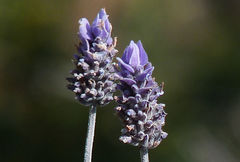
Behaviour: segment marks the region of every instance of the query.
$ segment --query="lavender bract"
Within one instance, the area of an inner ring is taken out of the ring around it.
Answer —
[[[113,100],[113,93],[116,89],[116,85],[114,82],[114,70],[112,62],[113,58],[117,52],[115,48],[116,44],[116,38],[112,39],[111,35],[112,27],[108,19],[108,15],[106,14],[105,9],[101,9],[91,26],[87,19],[83,18],[79,20],[79,31],[78,35],[80,40],[80,44],[77,48],[79,54],[75,54],[73,61],[75,65],[75,69],[71,71],[72,77],[67,78],[68,82],[69,80],[68,88],[75,93],[77,100],[82,104],[87,106],[92,105],[99,105],[103,106]]]
[[[166,105],[157,103],[157,98],[163,94],[163,84],[159,87],[152,76],[152,72],[154,68],[148,60],[148,57],[140,41],[136,45],[132,40],[129,46],[125,50],[122,58],[117,58],[119,64],[116,68],[119,81],[118,88],[122,93],[122,95],[115,98],[119,105],[115,109],[124,126],[124,127],[121,131],[122,134],[119,139],[124,143],[127,143],[136,146],[147,148],[154,148],[158,146],[162,140],[168,136],[162,129],[163,124],[164,126],[166,113],[163,108]]]

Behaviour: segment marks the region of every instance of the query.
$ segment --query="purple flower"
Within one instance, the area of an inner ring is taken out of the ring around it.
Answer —
[[[106,41],[109,44],[113,43],[112,42],[111,33],[112,27],[108,19],[108,15],[106,14],[105,9],[101,9],[97,16],[93,22],[92,27],[92,32],[95,37],[99,37]]]
[[[131,41],[129,46],[126,48],[122,57],[122,59],[125,63],[130,65],[134,68],[135,67],[144,66],[148,61],[148,57],[143,47],[142,46],[141,40],[140,42],[139,40],[137,44],[134,43],[134,41]]]
[[[111,32],[112,28],[110,23],[108,19],[108,15],[106,14],[105,9],[101,9],[97,16],[92,25],[89,24],[89,21],[85,18],[81,18],[79,21],[79,30],[78,34],[81,42],[78,47],[79,54],[74,55],[74,60],[75,68],[71,71],[72,77],[67,78],[68,82],[69,80],[68,88],[75,93],[77,100],[81,103],[87,106],[92,105],[100,105],[102,106],[107,104],[113,100],[113,93],[115,92],[116,88],[113,65],[112,60],[117,52],[115,48],[116,44],[116,39],[113,40],[111,37]]]
[[[93,36],[91,31],[91,27],[87,19],[85,18],[81,18],[79,21],[79,34],[80,40],[84,42],[86,40],[93,40]]]
[[[85,46],[85,48],[90,44],[95,41],[101,41],[105,43],[107,43],[107,45],[111,45],[113,42],[113,38],[112,40],[111,35],[112,27],[108,19],[108,15],[106,13],[105,9],[101,9],[97,16],[93,22],[91,26],[86,18],[81,18],[79,21],[80,26],[79,27],[79,37],[81,41]]]
[[[148,63],[148,57],[140,41],[136,45],[132,40],[129,45],[125,50],[122,58],[117,58],[120,68],[116,67],[117,73],[119,80],[118,88],[122,93],[122,95],[115,98],[119,105],[115,108],[118,115],[124,125],[120,139],[123,143],[127,143],[136,146],[150,148],[154,148],[159,145],[162,139],[166,138],[167,134],[161,129],[165,122],[165,118],[166,114],[164,110],[164,104],[157,104],[157,98],[163,94],[163,83],[159,87],[155,80],[152,76],[153,67],[149,61]]]

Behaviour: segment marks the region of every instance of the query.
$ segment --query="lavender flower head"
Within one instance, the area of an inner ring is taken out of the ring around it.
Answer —
[[[69,81],[68,88],[75,93],[76,97],[75,98],[82,104],[87,106],[92,105],[99,105],[103,106],[113,100],[113,92],[115,92],[116,87],[114,75],[114,70],[112,62],[113,58],[117,52],[115,48],[116,44],[116,38],[113,39],[111,36],[112,27],[109,21],[108,16],[105,11],[105,9],[101,9],[91,26],[87,19],[83,18],[79,20],[79,31],[78,35],[80,40],[80,44],[77,48],[79,53],[74,55],[74,59],[75,69],[71,71],[72,77],[66,79]]]
[[[162,140],[168,136],[162,129],[163,124],[164,126],[166,113],[164,111],[164,104],[157,104],[157,98],[163,94],[163,84],[159,87],[155,80],[152,76],[152,72],[154,68],[148,60],[148,57],[140,41],[138,41],[136,45],[132,40],[129,46],[125,50],[122,58],[117,58],[120,67],[116,67],[117,73],[119,80],[118,88],[122,93],[122,95],[115,98],[119,105],[115,109],[124,126],[124,127],[121,131],[122,134],[119,139],[124,143],[127,143],[136,146],[148,148],[154,148],[158,146]]]

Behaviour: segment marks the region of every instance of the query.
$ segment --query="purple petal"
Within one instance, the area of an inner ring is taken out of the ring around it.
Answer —
[[[147,54],[144,49],[140,40],[137,42],[137,44],[139,49],[140,55],[140,63],[141,65],[145,65],[148,61],[148,57]]]
[[[99,14],[100,13],[98,13],[92,24],[92,27],[96,27],[100,21]],[[101,10],[100,9],[100,11],[101,11]]]
[[[79,21],[80,26],[79,27],[79,36],[82,41],[85,40],[92,40],[92,36],[91,29],[90,25],[87,19],[85,18],[81,18]]]
[[[132,79],[128,78],[124,78],[120,80],[122,81],[131,86],[131,85],[136,84],[136,83],[137,82]]]
[[[94,36],[94,37],[98,37],[101,33],[101,29],[97,26],[92,26],[92,32]]]
[[[144,69],[148,69],[148,68],[152,67],[152,65],[149,61],[145,66],[144,64]]]
[[[168,135],[168,133],[162,131],[161,136],[161,138],[165,139]]]
[[[100,9],[100,10],[98,14],[99,18],[102,19],[106,16],[107,16],[106,12],[104,8]]]
[[[151,87],[143,87],[145,88],[140,88],[138,91],[138,93],[142,95],[143,94],[145,94],[149,92]]]
[[[106,42],[108,45],[111,45],[113,41],[114,40],[110,37],[109,37]]]
[[[129,53],[130,57],[129,64],[134,67],[136,67],[140,65],[140,59],[139,50],[138,46],[133,42],[135,41],[131,41],[129,47],[129,48],[132,52],[133,53]]]
[[[123,61],[128,64],[131,56],[130,53],[132,53],[132,52],[129,46],[128,45],[124,51],[122,58]]]
[[[121,58],[118,57],[116,58],[118,61],[122,66],[121,67],[125,68],[127,70],[132,73],[134,73],[135,72],[133,68],[129,65],[124,62]]]
[[[84,53],[83,51],[88,51],[89,51],[90,45],[89,47],[89,43],[87,39],[80,40],[82,41],[81,44],[82,42],[82,46],[80,46],[80,50],[83,50],[82,52]]]
[[[103,22],[102,18],[104,14],[104,12],[102,8],[99,13],[97,15],[92,24],[92,32],[96,38],[97,37],[100,36],[102,32],[102,20]]]
[[[110,32],[112,29],[112,27],[108,19],[108,15],[106,13],[105,9],[101,9],[99,13],[99,18],[103,20],[105,25],[105,30],[106,28],[107,32]]]
[[[155,85],[155,82],[151,79],[149,80],[148,81],[146,85],[146,87],[151,87]]]
[[[108,17],[105,22],[105,27],[108,33],[109,31],[109,34],[112,30],[112,26],[108,19]]]
[[[136,77],[137,80],[142,81],[148,76],[146,75],[151,75],[154,68],[155,67],[150,67],[152,68],[147,69],[141,74]]]
[[[99,37],[103,40],[107,42],[107,44],[111,44],[112,43],[112,39],[110,38],[111,34],[111,32],[112,28],[110,23],[108,19],[108,15],[106,14],[105,9],[101,9],[98,14],[94,21],[93,20],[92,28],[92,32],[95,37]]]

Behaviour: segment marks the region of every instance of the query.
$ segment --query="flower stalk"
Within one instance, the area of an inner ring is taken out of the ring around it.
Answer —
[[[140,154],[141,162],[149,162],[148,149],[145,147],[141,147],[140,150]]]
[[[97,106],[93,105],[90,107],[89,114],[88,127],[86,140],[85,151],[84,158],[84,162],[91,162],[92,158],[92,152],[94,137],[95,128],[96,118],[96,107]]]

